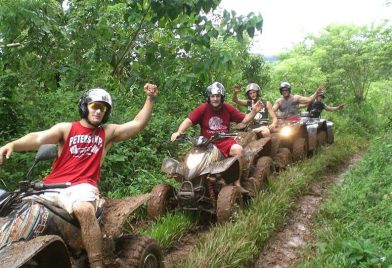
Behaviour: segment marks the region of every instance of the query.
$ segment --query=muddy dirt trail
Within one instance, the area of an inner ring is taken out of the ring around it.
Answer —
[[[310,189],[297,203],[294,210],[285,226],[270,239],[265,248],[260,254],[252,267],[257,268],[274,268],[295,267],[295,263],[301,258],[301,253],[305,246],[314,242],[314,238],[312,234],[311,225],[311,219],[315,212],[317,211],[331,186],[342,181],[343,176],[362,158],[362,154],[355,154],[343,166],[324,175],[323,179],[311,185]]]
[[[311,244],[314,240],[310,227],[311,219],[313,215],[317,210],[325,197],[328,191],[332,185],[340,182],[347,171],[348,171],[362,158],[362,154],[355,154],[343,165],[337,169],[331,171],[323,176],[323,179],[311,185],[310,190],[303,196],[299,199],[286,224],[271,237],[266,246],[252,264],[247,267],[262,268],[273,268],[295,267],[295,263],[301,258],[301,253],[303,249],[307,244]],[[210,229],[205,226],[192,231],[183,237],[175,247],[165,254],[165,267],[171,267],[178,266],[179,263],[186,258],[189,253],[195,246],[200,237]]]

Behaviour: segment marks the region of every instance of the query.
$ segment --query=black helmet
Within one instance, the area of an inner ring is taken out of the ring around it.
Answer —
[[[280,85],[279,89],[281,94],[282,94],[282,90],[283,88],[287,88],[289,91],[290,94],[291,92],[291,87],[290,83],[286,82],[282,82]]]
[[[207,102],[211,101],[210,100],[210,96],[212,95],[219,94],[221,95],[221,101],[223,104],[225,93],[225,89],[223,85],[219,82],[214,82],[214,83],[208,86],[207,89],[206,93],[207,97]]]
[[[88,91],[80,98],[79,103],[79,113],[81,117],[87,120],[88,120],[88,110],[87,105],[92,102],[96,101],[105,103],[107,107],[107,110],[104,115],[101,124],[107,123],[106,122],[108,121],[112,106],[112,100],[110,95],[106,90],[99,88],[95,88]]]
[[[258,98],[260,95],[260,88],[258,84],[254,83],[249,83],[251,84],[248,84],[246,88],[245,93],[247,96],[248,97],[249,97],[248,93],[253,90],[254,92],[255,90]]]

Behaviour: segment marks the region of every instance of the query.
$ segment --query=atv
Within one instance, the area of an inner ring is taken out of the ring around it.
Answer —
[[[19,182],[19,188],[11,193],[0,189],[0,267],[12,268],[17,267],[41,267],[45,268],[54,267],[66,268],[71,267],[88,267],[88,262],[81,238],[81,232],[79,224],[69,213],[40,196],[46,191],[56,191],[51,189],[68,187],[70,184],[52,184],[46,185],[41,182],[35,182],[31,180],[31,172],[36,164],[40,161],[51,159],[57,155],[56,145],[43,145],[39,149],[32,167],[29,171],[25,180]],[[152,238],[129,234],[123,229],[123,225],[128,216],[140,206],[151,198],[151,194],[147,194],[116,200],[107,200],[97,211],[97,218],[100,224],[103,236],[104,253],[104,262],[106,267],[163,267],[163,255],[159,246]]]
[[[185,210],[206,212],[216,217],[217,222],[221,222],[228,221],[239,208],[253,195],[263,187],[266,176],[273,170],[272,161],[267,155],[269,139],[256,140],[254,137],[238,143],[248,144],[245,148],[244,163],[240,164],[239,158],[231,157],[225,158],[213,143],[213,141],[230,137],[237,137],[237,133],[222,133],[213,135],[210,139],[201,136],[194,138],[190,137],[185,134],[180,135],[177,139],[190,142],[192,146],[182,162],[180,162],[172,158],[164,158],[162,165],[162,171],[170,177],[174,178],[180,185],[178,189],[170,185],[161,184],[154,187],[152,191],[153,196],[149,202],[147,210],[148,214],[151,218],[155,218],[165,213],[166,211],[178,208]],[[232,185],[240,176],[242,186],[248,190],[250,194],[241,194],[237,186]],[[254,169],[249,170],[253,165],[257,165]],[[241,166],[245,173],[241,175]]]
[[[292,116],[287,118],[279,119],[279,127],[280,147],[290,148],[293,161],[299,161],[309,156],[320,146],[325,144],[326,142],[333,143],[333,123],[319,118],[311,118],[308,113],[301,113],[301,116]]]

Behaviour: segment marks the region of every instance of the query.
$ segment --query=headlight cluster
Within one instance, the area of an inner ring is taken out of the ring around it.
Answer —
[[[285,126],[281,129],[280,134],[280,135],[284,137],[288,137],[292,134],[293,130],[292,127],[288,126]]]

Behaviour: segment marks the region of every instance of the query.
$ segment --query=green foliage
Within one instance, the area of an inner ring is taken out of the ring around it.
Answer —
[[[168,141],[171,134],[190,111],[203,100],[206,86],[214,80],[221,80],[224,84],[232,85],[241,79],[243,72],[239,71],[250,60],[247,47],[253,34],[262,29],[262,19],[260,15],[237,16],[233,13],[218,14],[215,10],[221,1],[196,0],[192,1],[99,1],[95,0],[79,1],[69,1],[69,9],[63,10],[59,1],[0,0],[0,44],[20,43],[14,47],[2,46],[0,53],[1,78],[0,83],[0,139],[1,145],[32,131],[43,130],[59,122],[78,120],[77,101],[88,88],[99,87],[108,89],[114,98],[114,106],[110,122],[121,123],[131,120],[143,105],[145,97],[142,87],[147,81],[157,84],[160,91],[153,117],[147,128],[133,140],[114,146],[104,164],[101,185],[103,192],[115,197],[149,191],[156,183],[168,180],[160,173],[161,160],[169,154],[176,156],[183,151]],[[28,169],[30,161],[22,161],[22,154],[15,154],[0,171],[1,178],[9,186],[22,177],[18,171]]]

